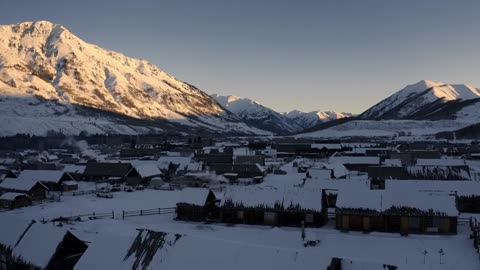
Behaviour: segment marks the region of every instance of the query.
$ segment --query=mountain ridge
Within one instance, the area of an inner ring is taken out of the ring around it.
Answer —
[[[36,103],[40,100],[53,101],[69,109],[69,117],[73,117],[76,106],[86,106],[139,119],[167,121],[178,125],[220,133],[231,132],[242,134],[269,134],[263,131],[248,126],[232,113],[226,110],[206,93],[192,85],[177,79],[145,60],[130,58],[120,53],[107,50],[85,42],[76,36],[63,26],[45,21],[0,25],[0,97],[10,103],[1,105],[3,121],[7,121],[6,116],[10,122],[15,120],[29,122],[34,115],[29,114],[27,110],[19,114],[11,113],[11,109],[17,107],[13,101],[16,97],[19,104]],[[48,112],[47,108],[41,112]],[[56,110],[57,115],[62,113]],[[69,133],[75,132],[69,129]]]

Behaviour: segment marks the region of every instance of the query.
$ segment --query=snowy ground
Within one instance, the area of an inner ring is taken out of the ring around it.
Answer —
[[[145,190],[128,193],[123,191],[114,193],[114,199],[98,198],[94,195],[72,196],[62,196],[62,202],[39,205],[20,209],[8,212],[26,218],[48,219],[63,216],[69,216],[94,212],[115,212],[115,219],[99,219],[73,223],[65,226],[86,241],[94,241],[102,232],[121,236],[136,234],[136,229],[144,228],[153,230],[186,234],[200,237],[274,248],[279,249],[297,250],[306,249],[302,245],[300,228],[274,228],[266,226],[211,224],[175,221],[174,214],[170,214],[122,218],[121,210],[136,210],[175,206],[179,195],[179,191],[167,191]],[[413,235],[405,236],[389,233],[370,233],[352,232],[346,233],[335,230],[333,221],[322,228],[307,228],[308,237],[321,240],[319,246],[307,248],[315,250],[320,255],[340,257],[349,259],[397,265],[401,269],[458,269],[467,270],[480,269],[480,258],[475,252],[466,227],[459,227],[459,235],[447,236]],[[273,175],[268,175],[262,185],[269,186],[276,186],[295,185],[301,182],[305,174],[297,173],[290,163],[281,168],[287,171],[288,175],[277,176]],[[365,177],[344,180],[358,182],[355,188],[362,188]],[[438,250],[444,249],[445,254],[440,265]],[[81,184],[82,189],[92,189],[90,184]],[[337,186],[343,186],[344,181],[338,181]],[[428,252],[424,262],[424,250]]]
[[[465,122],[454,120],[425,121],[409,120],[384,120],[380,121],[366,120],[359,120],[349,122],[329,128],[309,133],[301,134],[294,136],[300,138],[334,138],[358,136],[370,137],[375,136],[391,137],[398,134],[400,132],[410,133],[413,135],[430,135],[445,131],[451,131],[463,128],[474,123],[470,121]]]

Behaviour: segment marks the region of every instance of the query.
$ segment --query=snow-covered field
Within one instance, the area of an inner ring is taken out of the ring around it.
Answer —
[[[432,135],[444,131],[451,131],[463,128],[472,124],[473,122],[468,121],[464,122],[456,120],[423,121],[413,120],[381,120],[377,121],[369,120],[356,120],[322,130],[297,135],[298,138],[332,138],[361,136],[368,137],[391,137],[402,132],[406,134],[417,135]]]

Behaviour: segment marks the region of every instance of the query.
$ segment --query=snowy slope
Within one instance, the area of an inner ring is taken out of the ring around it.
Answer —
[[[353,116],[352,114],[343,112],[325,111],[321,111],[303,112],[298,110],[294,110],[284,114],[288,118],[294,121],[304,129],[307,129],[315,126],[321,123]]]
[[[42,21],[0,26],[0,119],[3,123],[7,122],[25,125],[30,123],[40,115],[40,121],[33,127],[7,131],[11,133],[27,131],[42,135],[42,124],[50,125],[53,130],[63,130],[67,133],[79,133],[78,127],[90,130],[99,129],[104,133],[118,132],[100,127],[91,124],[89,119],[77,111],[78,107],[95,109],[136,119],[155,120],[200,128],[215,132],[265,133],[248,126],[233,114],[227,111],[208,95],[190,84],[180,81],[144,60],[130,58],[120,53],[106,50],[85,42],[60,25]],[[78,119],[79,125],[73,129],[64,125],[71,118]],[[102,116],[103,120],[112,125],[116,122]],[[62,127],[56,127],[57,120]]]
[[[415,84],[410,85],[399,91],[367,110],[358,117],[361,119],[428,119],[430,115],[438,114],[447,106],[451,107],[455,104],[457,110],[462,108],[462,104],[470,104],[480,97],[480,91],[466,84],[445,84],[443,83],[423,80]],[[449,118],[444,113],[443,118]]]
[[[236,115],[248,124],[260,129],[267,130],[279,134],[283,134],[300,131],[304,128],[296,123],[296,122],[273,110],[264,106],[257,102],[247,98],[242,98],[234,96],[221,96],[215,94],[211,96],[225,108]]]

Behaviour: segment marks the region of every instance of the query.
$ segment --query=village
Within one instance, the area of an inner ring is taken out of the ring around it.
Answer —
[[[219,138],[146,136],[100,136],[68,138],[2,138],[0,153],[0,269],[184,269],[188,268],[209,269],[382,269],[480,269],[480,145],[471,141],[376,139],[313,140],[288,138],[244,137]]]

